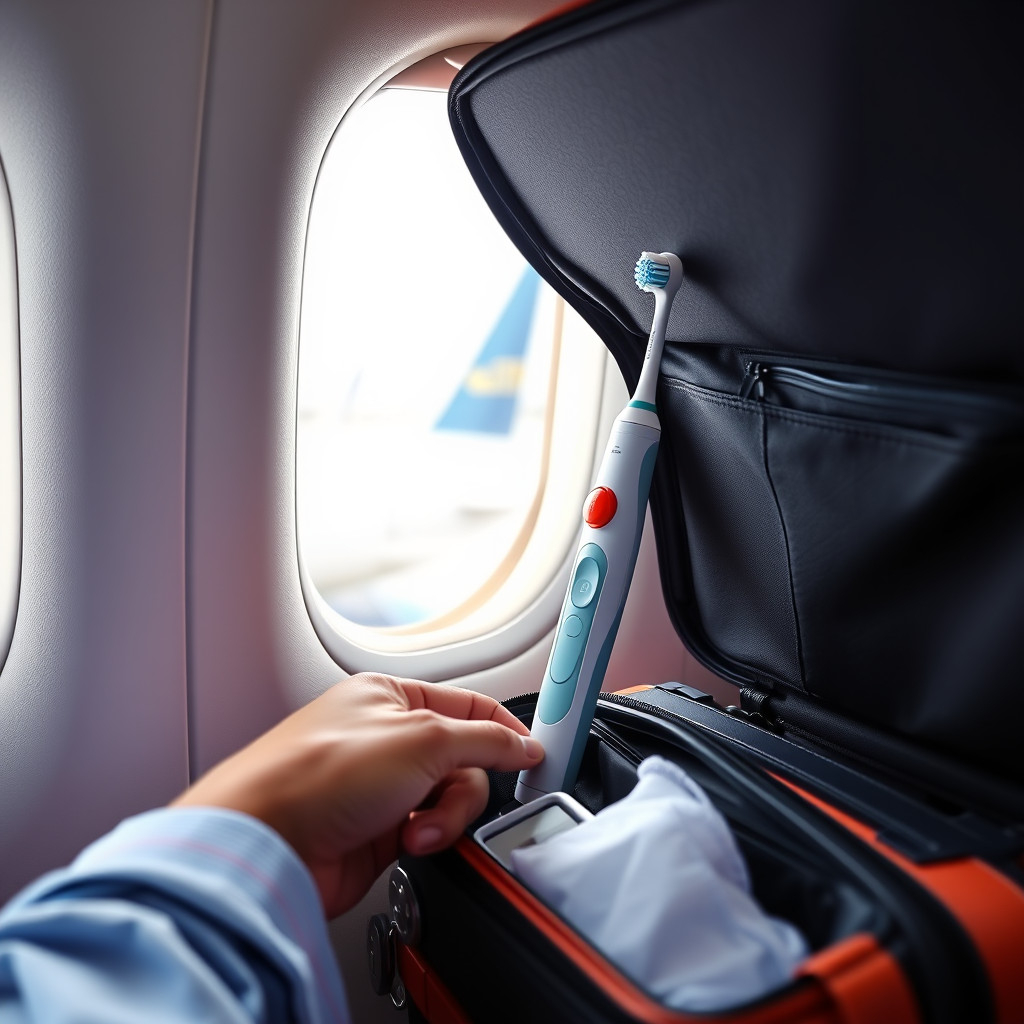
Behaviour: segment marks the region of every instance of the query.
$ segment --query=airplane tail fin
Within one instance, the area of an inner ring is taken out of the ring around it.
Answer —
[[[527,267],[514,292],[454,396],[434,426],[435,430],[467,431],[502,435],[511,432],[523,370],[523,362],[539,290],[540,278],[532,268]]]

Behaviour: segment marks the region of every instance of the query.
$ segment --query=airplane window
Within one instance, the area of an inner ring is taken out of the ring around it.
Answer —
[[[16,611],[19,579],[21,543],[20,414],[20,402],[17,297],[14,238],[10,201],[2,166],[0,164],[0,666],[5,660],[12,636]]]
[[[464,620],[500,592],[522,607],[554,571],[571,543],[591,465],[564,478],[561,496],[571,507],[547,540],[548,556],[536,561],[537,533],[543,492],[549,480],[556,377],[570,347],[564,306],[511,245],[479,195],[450,136],[444,91],[383,89],[345,118],[325,158],[311,205],[305,260],[299,353],[297,449],[297,516],[300,553],[308,579],[343,622],[385,634],[422,635]],[[520,576],[524,560],[534,565],[534,584],[509,586],[509,577]],[[593,406],[602,379],[591,371],[580,378]],[[594,426],[583,423],[587,445],[593,446]]]

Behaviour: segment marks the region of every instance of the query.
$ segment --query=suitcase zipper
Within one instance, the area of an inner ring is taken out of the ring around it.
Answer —
[[[761,401],[766,400],[766,382],[775,382],[821,396],[881,409],[915,409],[925,412],[952,414],[972,419],[1019,418],[1024,414],[1024,406],[1008,397],[950,389],[942,387],[917,387],[889,381],[851,381],[825,375],[798,367],[751,360],[746,362],[739,397]]]
[[[763,400],[764,395],[763,374],[765,367],[759,362],[748,361],[745,365],[745,371],[739,391],[739,397],[745,399]]]
[[[604,743],[635,767],[639,766],[643,759],[643,755],[602,722],[595,718],[591,726],[591,731]]]

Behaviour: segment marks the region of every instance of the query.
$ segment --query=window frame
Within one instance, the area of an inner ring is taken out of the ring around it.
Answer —
[[[12,642],[19,601],[22,558],[22,510],[21,401],[17,266],[13,211],[2,160],[0,160],[0,668],[5,662]]]
[[[435,680],[478,672],[520,655],[546,637],[556,622],[580,529],[579,508],[593,480],[611,423],[627,393],[617,366],[586,324],[556,296],[559,307],[541,477],[534,506],[501,567],[463,605],[433,620],[404,627],[376,628],[355,624],[333,609],[319,591],[303,558],[296,490],[296,525],[300,584],[309,617],[320,641],[334,660],[347,671],[377,670]],[[391,87],[444,91],[461,64],[484,45],[478,44],[429,55],[408,66],[399,66],[367,88],[341,119],[322,160],[321,170],[348,117],[381,89]],[[305,281],[307,253],[303,253],[303,277]],[[301,322],[298,367],[301,375]]]

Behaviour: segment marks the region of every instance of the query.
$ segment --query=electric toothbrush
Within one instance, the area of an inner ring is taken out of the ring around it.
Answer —
[[[571,790],[577,776],[598,697],[632,577],[642,533],[652,475],[661,433],[655,402],[665,332],[672,300],[682,281],[682,263],[675,254],[642,252],[634,274],[638,288],[655,296],[655,310],[644,362],[633,397],[615,420],[595,484],[584,504],[584,523],[530,733],[544,745],[545,759],[537,766],[520,773],[514,796],[523,804],[546,793]]]

